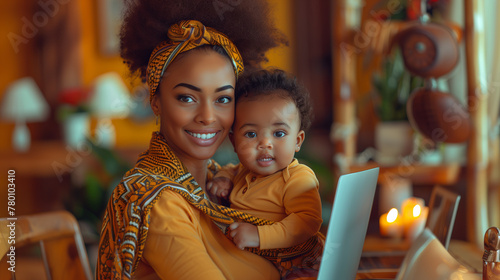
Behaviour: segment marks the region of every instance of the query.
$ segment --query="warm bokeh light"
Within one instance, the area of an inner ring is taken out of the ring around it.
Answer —
[[[392,223],[397,219],[398,215],[398,210],[395,208],[390,208],[392,209],[388,212],[387,217],[387,222]]]
[[[413,217],[417,217],[420,216],[421,212],[421,206],[417,204],[417,206],[416,204],[413,208]]]

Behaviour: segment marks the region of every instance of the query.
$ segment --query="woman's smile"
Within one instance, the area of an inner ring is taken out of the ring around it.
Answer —
[[[185,130],[187,134],[191,136],[189,139],[199,146],[210,146],[217,142],[218,139],[220,134],[220,130],[216,132],[204,132],[199,133],[187,130]]]

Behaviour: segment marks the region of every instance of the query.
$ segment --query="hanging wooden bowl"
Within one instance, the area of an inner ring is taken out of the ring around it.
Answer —
[[[424,136],[436,142],[455,143],[459,143],[467,141],[471,128],[471,122],[468,112],[460,102],[455,97],[448,93],[422,88],[417,88],[411,95],[407,104],[407,112],[409,120],[412,126]]]
[[[402,52],[403,61],[406,67],[412,74],[426,78],[437,77],[444,75],[451,71],[456,65],[458,61],[459,53],[457,41],[455,34],[452,30],[445,26],[433,23],[418,23],[405,29],[398,34],[397,40]]]

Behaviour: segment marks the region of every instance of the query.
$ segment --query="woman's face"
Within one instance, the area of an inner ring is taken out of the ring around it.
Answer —
[[[235,76],[233,68],[229,59],[211,50],[202,49],[190,51],[178,56],[169,66],[165,72],[159,87],[159,92],[154,97],[152,104],[153,111],[160,116],[161,123],[160,130],[169,145],[185,164],[190,161],[205,160],[212,157],[229,132],[234,118],[234,96]]]

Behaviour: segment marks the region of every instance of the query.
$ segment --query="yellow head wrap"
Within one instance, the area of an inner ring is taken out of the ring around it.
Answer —
[[[243,71],[243,60],[236,46],[223,34],[212,28],[204,26],[201,22],[194,20],[183,20],[171,26],[168,31],[168,36],[170,40],[161,42],[152,52],[147,68],[146,76],[150,94],[150,101],[156,92],[165,70],[178,54],[188,51],[202,45],[217,45],[222,47],[231,59],[234,69],[237,78]]]

